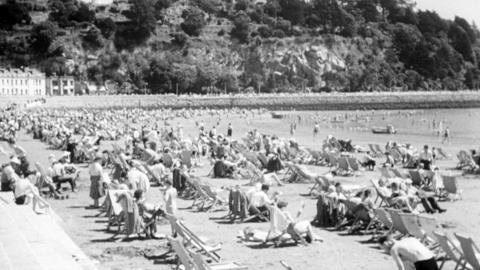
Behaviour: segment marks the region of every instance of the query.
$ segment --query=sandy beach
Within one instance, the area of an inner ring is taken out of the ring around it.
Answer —
[[[480,211],[477,207],[480,199],[476,196],[480,187],[478,176],[461,176],[461,171],[450,170],[458,163],[454,155],[460,150],[476,148],[480,132],[473,124],[480,111],[473,110],[450,110],[414,111],[405,116],[399,111],[376,111],[371,113],[372,119],[365,123],[357,121],[347,121],[340,125],[326,121],[322,122],[319,136],[314,140],[312,133],[313,122],[319,119],[345,116],[346,112],[284,112],[284,119],[272,119],[270,112],[248,116],[225,113],[218,113],[213,116],[173,119],[168,122],[173,125],[180,123],[185,129],[185,136],[196,136],[195,121],[204,121],[207,129],[220,120],[219,132],[224,133],[229,122],[234,124],[234,138],[240,138],[249,130],[256,128],[262,133],[276,134],[282,137],[289,137],[289,123],[294,119],[302,118],[294,137],[300,144],[319,149],[323,139],[330,134],[342,138],[352,139],[353,143],[362,146],[372,143],[383,145],[389,140],[410,143],[419,149],[425,144],[443,147],[452,157],[448,159],[439,161],[438,165],[444,174],[458,175],[460,186],[463,190],[463,200],[452,202],[441,202],[441,207],[448,209],[446,213],[433,215],[447,230],[464,233],[471,236],[476,242],[480,244]],[[226,224],[219,219],[227,214],[227,210],[210,213],[192,211],[191,201],[179,200],[179,215],[194,232],[213,241],[222,243],[221,256],[226,260],[232,260],[246,265],[251,269],[282,270],[279,260],[284,260],[295,269],[370,269],[394,269],[393,261],[379,249],[377,244],[369,242],[371,235],[357,236],[347,235],[343,232],[314,228],[315,232],[325,241],[307,246],[286,246],[279,248],[267,247],[254,243],[241,242],[237,238],[238,232],[247,226],[267,230],[269,223]],[[91,258],[97,262],[100,269],[171,269],[173,261],[158,256],[168,251],[166,240],[136,240],[125,242],[113,242],[109,240],[113,232],[106,232],[106,216],[97,217],[98,211],[87,208],[92,202],[88,195],[89,183],[86,165],[81,165],[81,179],[78,192],[71,194],[68,200],[49,200],[55,211],[63,220],[61,224],[72,238]],[[289,203],[288,210],[294,214],[304,201],[307,205],[300,219],[312,220],[316,212],[316,198],[305,195],[313,184],[288,184],[282,187],[272,187],[272,190],[278,190],[283,193],[282,198]],[[43,144],[22,133],[19,138],[18,143],[25,148],[31,161],[38,161],[45,165],[48,163],[47,156],[51,153],[59,155],[57,151],[50,150]],[[432,118],[441,119],[452,126],[452,143],[441,146],[440,139],[426,127]],[[221,188],[246,183],[246,180],[212,179],[206,176],[211,168],[207,160],[202,160],[203,167],[195,168],[194,174],[216,187]],[[372,172],[362,172],[359,176],[333,178],[345,185],[370,186],[370,179],[378,179],[381,174],[377,171]],[[398,135],[374,135],[369,132],[369,126],[380,125],[394,121],[399,129]],[[148,200],[154,203],[162,202],[162,196],[158,188],[152,188],[148,195]],[[328,172],[328,167],[308,166],[311,171],[318,173]],[[170,225],[164,224],[158,227],[161,234],[170,235]],[[448,261],[444,269],[454,269],[454,264]],[[102,142],[102,148],[109,149],[111,142]],[[224,190],[221,195],[226,198],[228,193]]]

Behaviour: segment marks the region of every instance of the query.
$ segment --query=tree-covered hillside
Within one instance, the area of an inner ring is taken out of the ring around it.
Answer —
[[[258,92],[335,91],[449,90],[478,89],[480,84],[480,49],[478,28],[458,16],[453,21],[443,19],[433,11],[417,11],[413,2],[406,0],[154,0],[115,0],[111,6],[94,7],[75,0],[50,0],[45,8],[22,6],[12,1],[0,6],[0,64],[6,67],[33,66],[49,74],[72,74],[80,81],[113,85],[121,92],[158,93]]]

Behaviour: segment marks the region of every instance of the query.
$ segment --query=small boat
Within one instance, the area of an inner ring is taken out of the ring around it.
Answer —
[[[373,127],[372,129],[372,133],[377,134],[396,134],[397,132],[393,126],[392,125],[388,125],[384,128],[380,127]]]
[[[272,117],[272,118],[276,119],[280,119],[284,118],[284,115],[282,114],[277,113],[273,112],[271,113]]]

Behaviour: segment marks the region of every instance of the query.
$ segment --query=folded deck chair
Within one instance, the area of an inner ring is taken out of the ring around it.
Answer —
[[[299,241],[306,245],[307,245],[306,241],[302,237],[291,230],[291,231],[287,232],[290,222],[285,215],[277,206],[273,205],[268,207],[270,212],[270,227],[266,237],[265,242],[275,241],[276,245],[280,241],[286,242],[285,235],[292,237],[286,239],[291,239],[295,241],[295,242]]]
[[[392,209],[387,209],[387,210],[389,213],[392,220],[393,225],[393,229],[400,233],[401,234],[400,238],[401,237],[409,235],[409,233],[402,220],[400,216],[401,211],[400,210]]]
[[[462,193],[463,193],[461,189],[459,189],[458,180],[455,176],[448,176],[442,175],[442,178],[444,187],[444,191],[447,198],[450,198],[450,195],[453,195],[453,200],[460,199],[462,199]]]
[[[446,233],[438,231],[435,231],[434,233],[437,242],[445,254],[444,254],[441,265],[439,267],[440,270],[442,269],[447,259],[453,260],[456,264],[454,269],[456,270],[460,265],[465,265],[465,263],[464,256],[459,243],[458,242],[458,246],[450,237],[448,237]]]
[[[202,254],[194,253],[193,252],[192,256],[196,269],[201,270],[244,270],[249,268],[247,267],[239,264],[235,262],[229,262],[211,263],[207,263],[201,255]]]
[[[460,243],[460,246],[463,252],[466,263],[474,269],[472,270],[480,270],[480,250],[471,237],[467,237],[461,234],[455,233],[456,238],[457,238]],[[464,264],[462,269],[465,269],[466,264]]]
[[[175,217],[171,215],[166,216],[175,232],[183,238],[184,242],[187,246],[191,245],[194,249],[211,258],[216,262],[220,261],[221,257],[217,252],[221,249],[222,245],[219,243],[215,245],[211,245],[207,244],[205,240],[198,236],[189,229],[187,227],[184,223]]]

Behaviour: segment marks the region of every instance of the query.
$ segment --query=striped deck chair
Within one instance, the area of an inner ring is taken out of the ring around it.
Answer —
[[[442,175],[442,177],[444,188],[444,193],[446,197],[450,199],[452,194],[453,196],[453,200],[460,199],[462,199],[462,195],[463,191],[459,188],[458,179],[454,176],[448,176]]]
[[[452,238],[447,235],[445,232],[435,231],[434,234],[439,245],[442,250],[445,254],[442,259],[442,263],[440,264],[439,269],[441,270],[448,259],[453,260],[456,264],[454,269],[458,269],[459,265],[465,265],[464,255],[462,251],[459,243],[455,243]]]
[[[392,209],[390,208],[386,210],[389,212],[389,213],[392,220],[394,230],[400,233],[400,238],[405,236],[409,235],[409,231],[408,230],[405,226],[400,216],[401,211],[396,209]]]
[[[380,203],[378,207],[382,207],[382,205],[389,207],[391,206],[391,201],[389,197],[388,197],[384,194],[382,192],[379,188],[378,183],[374,180],[372,179],[370,180],[373,185],[377,195],[377,197],[375,200],[375,204],[380,198]]]
[[[381,145],[375,144],[373,146],[378,154],[379,154],[381,158],[382,157],[384,156],[384,152],[386,151],[382,150],[383,149],[379,146]]]
[[[314,178],[315,183],[314,184],[310,189],[308,194],[311,195],[314,190],[320,187],[321,188],[326,189],[330,185],[329,180],[326,176],[322,175],[318,175],[318,176]]]
[[[467,237],[461,234],[455,233],[455,235],[459,242],[464,255],[465,262],[475,270],[480,270],[480,259],[478,256],[479,252],[480,254],[480,249],[475,243],[471,237]],[[462,269],[465,269],[465,264],[464,264]]]

